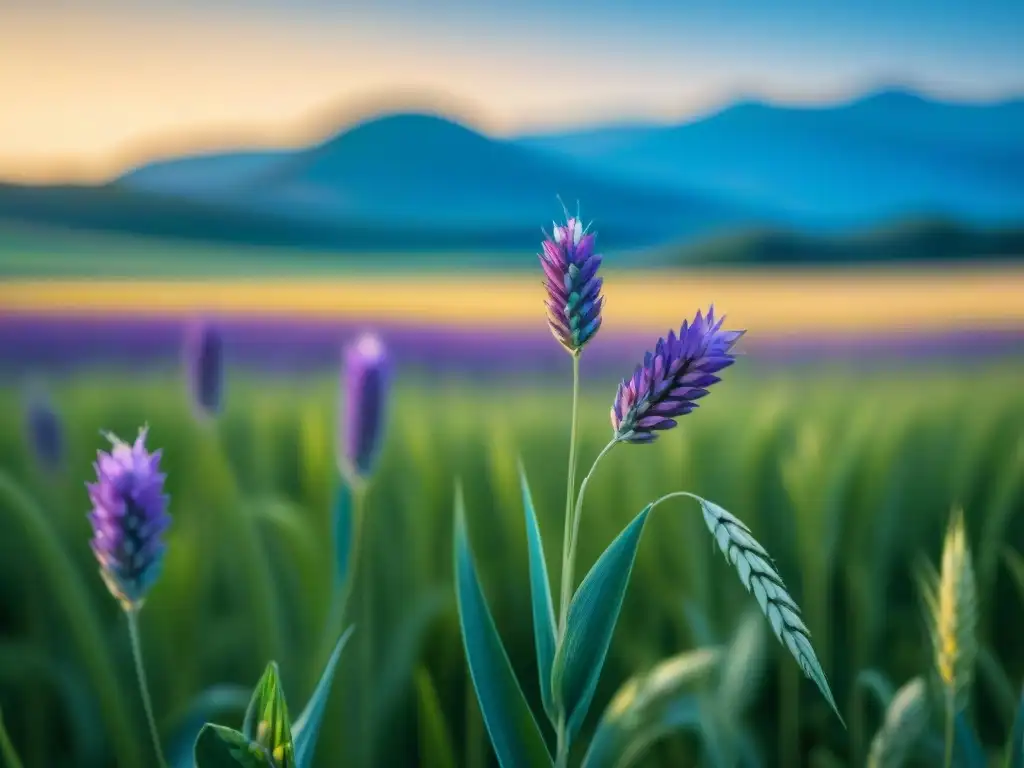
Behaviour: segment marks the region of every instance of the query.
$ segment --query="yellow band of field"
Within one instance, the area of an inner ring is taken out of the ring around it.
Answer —
[[[620,331],[668,329],[713,301],[719,313],[727,313],[731,324],[764,332],[966,328],[977,327],[1024,328],[1024,268],[933,270],[914,273],[887,271],[753,272],[681,274],[608,274],[605,281],[606,325]],[[501,275],[492,277],[439,275],[410,277],[362,276],[349,278],[167,281],[63,280],[7,281],[0,283],[0,312],[67,313],[138,316],[214,313],[405,322],[464,326],[515,327],[536,325],[543,312],[544,291],[539,276]]]

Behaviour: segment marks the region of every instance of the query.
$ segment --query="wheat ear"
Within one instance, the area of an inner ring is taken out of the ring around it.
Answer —
[[[800,617],[800,609],[789,593],[770,556],[743,522],[720,506],[689,492],[676,492],[659,499],[654,505],[673,497],[685,496],[696,500],[701,506],[705,522],[721,550],[736,569],[742,583],[754,596],[780,642],[788,649],[806,676],[815,682],[820,691],[845,727],[826,677],[817,658],[810,639],[810,632]]]
[[[930,714],[925,680],[921,677],[915,677],[898,690],[886,711],[884,721],[882,725],[872,741],[867,764],[868,768],[902,768],[910,756],[913,749],[928,729]]]

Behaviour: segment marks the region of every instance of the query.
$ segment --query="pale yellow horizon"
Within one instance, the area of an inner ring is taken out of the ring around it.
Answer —
[[[434,27],[354,13],[312,20],[302,16],[164,8],[157,11],[125,3],[114,13],[91,12],[81,8],[4,8],[0,34],[4,63],[0,68],[0,179],[11,181],[101,181],[156,158],[185,153],[244,147],[292,147],[310,143],[361,117],[388,108],[434,109],[495,135],[618,119],[677,120],[716,108],[744,94],[801,104],[849,98],[875,85],[862,71],[848,68],[826,74],[782,64],[768,74],[754,55],[735,50],[724,65],[697,42],[681,50],[642,39],[623,39],[582,63],[579,48],[564,45],[558,29],[511,31],[496,21],[469,29],[439,19]]]

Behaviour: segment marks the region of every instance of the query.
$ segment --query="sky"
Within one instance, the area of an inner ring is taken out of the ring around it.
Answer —
[[[723,0],[700,3],[675,0],[403,0],[123,0],[0,0],[0,178],[18,180],[103,179],[157,155],[240,146],[294,146],[316,140],[354,119],[393,106],[440,110],[496,135],[629,119],[684,120],[745,97],[796,104],[841,101],[882,86],[903,86],[944,98],[981,101],[1024,95],[1024,54],[1016,50],[1024,33],[1024,1],[892,0],[830,0],[829,4],[789,0]]]

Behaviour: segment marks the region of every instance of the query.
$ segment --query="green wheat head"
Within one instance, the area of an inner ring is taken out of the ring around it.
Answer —
[[[940,574],[929,568],[921,577],[922,592],[928,614],[928,622],[933,645],[935,669],[941,686],[948,701],[953,702],[957,713],[967,706],[978,650],[976,634],[978,622],[978,598],[974,572],[961,509],[953,514],[945,537]]]

